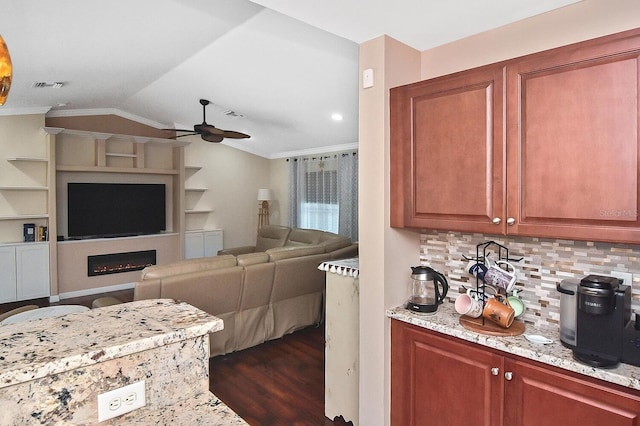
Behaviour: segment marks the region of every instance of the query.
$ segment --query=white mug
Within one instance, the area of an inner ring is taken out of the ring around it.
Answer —
[[[501,260],[490,266],[485,274],[484,278],[486,283],[495,287],[501,288],[508,292],[512,290],[516,282],[516,269],[513,265],[506,261]],[[507,265],[508,269],[506,270],[501,268],[500,265]],[[510,267],[511,271],[508,270]]]
[[[481,316],[483,309],[483,302],[474,298],[470,295],[465,293],[458,296],[455,302],[455,307],[456,311],[460,314],[469,316],[473,318],[477,318]]]

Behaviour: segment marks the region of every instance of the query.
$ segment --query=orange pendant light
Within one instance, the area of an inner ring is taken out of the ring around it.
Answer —
[[[11,84],[12,78],[12,65],[8,49],[2,37],[0,35],[0,107],[4,104],[8,95]]]

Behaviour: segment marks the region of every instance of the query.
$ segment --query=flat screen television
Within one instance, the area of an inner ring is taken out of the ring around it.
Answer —
[[[68,238],[88,238],[111,237],[153,234],[166,230],[166,189],[164,184],[116,183],[68,183]]]

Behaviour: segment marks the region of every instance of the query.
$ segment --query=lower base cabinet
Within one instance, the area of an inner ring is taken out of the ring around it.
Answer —
[[[610,426],[617,425],[640,426],[640,391],[635,391],[510,355],[506,356],[497,351],[392,319],[391,380],[391,424],[399,426],[416,425],[482,425],[529,426],[551,425]]]
[[[13,302],[50,296],[49,251],[49,242],[38,243],[32,243],[4,244],[0,246],[0,288],[0,303]]]
[[[185,259],[216,256],[218,251],[223,249],[223,230],[208,230],[206,231],[187,231],[185,234]]]

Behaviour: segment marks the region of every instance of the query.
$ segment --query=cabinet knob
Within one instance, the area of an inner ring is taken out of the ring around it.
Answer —
[[[510,216],[507,220],[507,225],[514,225],[515,223],[515,219],[511,217]]]
[[[491,368],[491,373],[493,376],[497,376],[499,373],[499,368],[495,367]]]
[[[493,224],[498,225],[501,223],[501,218],[497,217],[494,217],[492,221]]]
[[[509,381],[512,380],[513,376],[513,373],[511,372],[505,372],[504,377],[505,375],[505,379]]]

